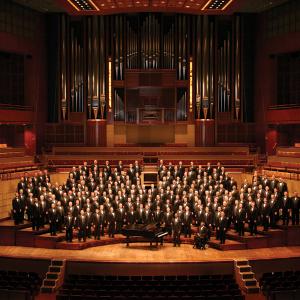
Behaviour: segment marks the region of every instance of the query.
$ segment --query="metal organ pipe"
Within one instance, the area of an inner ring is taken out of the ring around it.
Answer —
[[[62,116],[63,120],[66,120],[67,116],[67,61],[66,50],[67,44],[66,46],[67,36],[67,30],[66,17],[64,14],[61,18],[61,40],[60,38],[61,44],[61,104]]]
[[[210,47],[209,53],[210,51],[209,57],[210,61],[209,74],[210,77],[209,82],[209,94],[210,102],[209,106],[210,114],[210,118],[213,118],[213,114],[214,98],[214,52],[214,24],[212,21],[210,24],[210,43],[209,49]]]
[[[202,18],[201,16],[197,16],[196,23],[196,105],[197,115],[197,119],[200,119],[201,107],[201,101],[202,97],[201,92],[201,56],[201,40]]]
[[[241,106],[241,99],[240,82],[241,78],[240,77],[240,66],[241,53],[240,46],[240,17],[236,15],[235,30],[235,105],[236,119],[239,119],[239,114]]]
[[[208,68],[209,62],[209,52],[208,45],[209,47],[208,34],[209,30],[208,23],[208,16],[204,16],[203,19],[203,52],[202,59],[203,57],[202,64],[202,95],[204,119],[208,118],[207,117],[208,108],[209,104],[208,94],[209,88],[208,90],[209,78],[209,72]]]
[[[230,32],[228,32],[227,43],[227,79],[226,83],[227,83],[226,89],[227,99],[227,110],[230,111],[230,81],[231,83],[230,76],[230,65],[231,67],[230,60],[231,55],[230,52]]]

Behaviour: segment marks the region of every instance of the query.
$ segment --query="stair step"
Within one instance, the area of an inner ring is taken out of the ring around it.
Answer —
[[[49,279],[58,279],[59,273],[53,272],[49,272],[46,274],[46,278]]]
[[[254,273],[252,272],[242,272],[244,273],[240,273],[240,274],[243,280],[244,279],[253,279],[254,277]]]
[[[40,290],[42,294],[43,293],[52,293],[53,291],[53,287],[43,286],[42,286]]]
[[[249,287],[245,287],[244,290],[246,293],[251,294],[255,294],[260,292],[260,288],[257,286],[247,286]]]
[[[257,286],[257,282],[256,279],[246,279],[244,280],[243,280],[245,284],[245,286],[249,287],[250,286]]]
[[[58,273],[61,271],[61,267],[59,266],[49,266],[49,272]]]
[[[248,260],[237,260],[236,263],[237,266],[248,266],[249,264]]]
[[[62,260],[52,260],[51,263],[52,266],[63,266],[64,261]]]
[[[45,279],[43,283],[45,287],[46,286],[53,287],[56,285],[56,279]]]
[[[251,272],[251,266],[247,265],[249,266],[238,266],[240,273],[249,272]]]

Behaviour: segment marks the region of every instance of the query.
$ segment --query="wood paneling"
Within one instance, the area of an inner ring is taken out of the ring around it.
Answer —
[[[125,80],[125,84],[126,88],[133,88],[143,86],[170,87],[174,88],[176,80],[176,70],[166,70],[160,69],[162,70],[144,70],[140,71],[138,70],[134,70],[126,71]]]
[[[136,126],[130,126],[130,125],[126,127],[126,142],[136,144],[156,144],[175,143],[175,129],[174,125],[160,125],[142,126],[144,125]]]
[[[92,146],[103,146],[103,147],[107,146],[106,126],[106,120],[88,120],[87,123],[86,133],[87,145]]]
[[[1,123],[12,124],[33,124],[34,122],[34,113],[31,109],[31,111],[11,110],[0,110],[0,121]]]
[[[230,122],[223,123],[222,121],[222,123],[218,123],[217,128],[217,142],[220,143],[254,143],[256,139],[255,130],[256,123],[252,123]]]
[[[268,124],[300,124],[300,108],[290,108],[288,109],[269,109],[267,112],[266,119]]]
[[[196,120],[195,123],[195,145],[198,146],[211,146],[215,144],[215,121],[213,120]]]

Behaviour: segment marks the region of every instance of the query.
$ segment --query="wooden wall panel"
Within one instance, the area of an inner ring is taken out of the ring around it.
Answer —
[[[176,124],[175,127],[175,144],[185,144],[190,147],[196,146],[195,145],[195,126],[194,124],[190,124],[186,125],[185,124],[181,125]]]
[[[195,146],[213,146],[215,143],[215,121],[213,120],[196,120],[195,123]]]
[[[143,126],[127,126],[126,135],[126,142],[136,144],[155,144],[175,143],[175,129],[174,125],[159,125]]]
[[[90,146],[100,146],[105,147],[107,146],[106,125],[106,120],[88,120],[87,122],[86,135],[87,145]]]

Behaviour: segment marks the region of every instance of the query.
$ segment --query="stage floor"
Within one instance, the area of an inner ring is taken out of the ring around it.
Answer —
[[[211,248],[204,250],[193,249],[191,245],[183,244],[179,247],[174,248],[172,244],[165,244],[157,248],[153,247],[151,249],[147,243],[136,243],[131,245],[127,248],[125,244],[118,244],[89,248],[82,250],[41,249],[41,248],[20,247],[16,246],[0,246],[0,257],[34,259],[65,259],[73,261],[106,262],[141,263],[163,263],[182,262],[186,263],[191,262],[209,262],[232,261],[236,259],[261,260],[289,258],[300,258],[300,246],[279,247],[255,249],[221,251]]]

